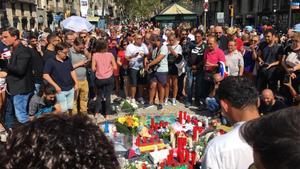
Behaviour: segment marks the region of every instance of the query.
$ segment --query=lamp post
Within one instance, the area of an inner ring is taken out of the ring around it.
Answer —
[[[207,25],[207,14],[209,6],[208,0],[204,0],[204,5],[203,3],[204,11],[204,23],[203,21],[204,27],[204,32],[206,35]]]
[[[291,28],[291,24],[292,14],[292,7],[291,7],[293,0],[289,0],[289,11],[288,24],[288,28]]]

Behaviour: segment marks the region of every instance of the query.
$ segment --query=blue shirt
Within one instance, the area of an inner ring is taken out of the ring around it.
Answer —
[[[66,58],[63,62],[59,61],[55,58],[51,58],[47,60],[44,67],[44,74],[49,74],[58,86],[63,90],[61,91],[68,91],[74,87],[74,82],[72,78],[71,73],[73,71],[73,67],[70,59],[68,58]]]

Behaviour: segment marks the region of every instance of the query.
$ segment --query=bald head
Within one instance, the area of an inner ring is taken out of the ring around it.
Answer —
[[[220,38],[223,34],[223,28],[220,26],[216,26],[215,29],[215,35],[218,37],[216,38]]]
[[[271,91],[273,90],[267,89],[266,89],[262,91],[262,101],[267,105],[271,105],[275,104],[275,97],[273,92]]]

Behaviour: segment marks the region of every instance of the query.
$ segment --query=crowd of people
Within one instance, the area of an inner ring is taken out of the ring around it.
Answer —
[[[230,122],[235,123],[233,131],[221,137],[210,142],[206,150],[203,168],[244,168],[254,162],[252,155],[252,145],[254,150],[254,154],[258,153],[266,169],[273,168],[272,158],[268,158],[271,152],[263,148],[266,143],[259,139],[270,139],[270,147],[275,138],[281,134],[270,136],[262,126],[267,125],[269,119],[286,118],[284,113],[270,113],[299,103],[300,67],[300,24],[296,25],[285,34],[278,34],[271,26],[265,26],[259,31],[250,26],[244,28],[212,26],[207,30],[198,29],[181,23],[177,28],[156,28],[152,23],[144,22],[125,25],[110,25],[108,30],[96,29],[90,33],[85,30],[78,32],[58,28],[53,31],[46,29],[42,32],[22,32],[12,27],[0,29],[0,51],[1,55],[0,64],[0,110],[4,120],[3,128],[11,129],[26,126],[29,130],[48,121],[56,125],[55,120],[51,122],[48,118],[52,117],[58,121],[65,121],[70,120],[71,125],[82,126],[75,122],[77,114],[82,115],[93,113],[97,117],[102,114],[106,120],[113,119],[112,98],[123,99],[134,105],[137,104],[146,109],[156,106],[158,111],[163,110],[166,105],[175,106],[179,102],[183,102],[186,108],[193,106],[225,117],[224,123]],[[18,165],[23,162],[10,161],[6,166]],[[297,109],[291,109],[289,114],[296,116]],[[92,113],[89,105],[93,101],[95,106]],[[270,130],[279,130],[275,126],[269,125]],[[288,120],[283,124],[290,125],[296,125]],[[39,131],[32,131],[32,133],[41,132],[45,132],[42,127]],[[241,138],[240,131],[245,138],[249,145]],[[252,135],[262,132],[257,139]],[[290,166],[300,166],[292,161]],[[74,118],[65,116],[61,117],[61,114],[74,116]],[[31,143],[38,138],[29,138]],[[19,147],[21,153],[27,156],[25,152]],[[10,140],[20,139],[18,135]],[[54,161],[50,168],[56,168]],[[261,114],[268,116],[258,119]],[[36,158],[33,153],[29,158]],[[111,166],[118,167],[117,162]],[[282,137],[289,137],[288,133]],[[247,120],[251,122],[244,125]],[[15,157],[13,152],[8,152]],[[96,133],[98,138],[102,136]],[[237,164],[235,159],[241,163]],[[75,161],[79,159],[70,159]]]

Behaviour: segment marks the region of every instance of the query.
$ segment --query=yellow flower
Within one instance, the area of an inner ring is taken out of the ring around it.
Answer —
[[[124,124],[125,120],[126,122],[126,117],[119,117],[117,121],[122,124]]]
[[[139,125],[139,123],[138,122],[134,122],[133,125],[134,127],[138,127]]]

